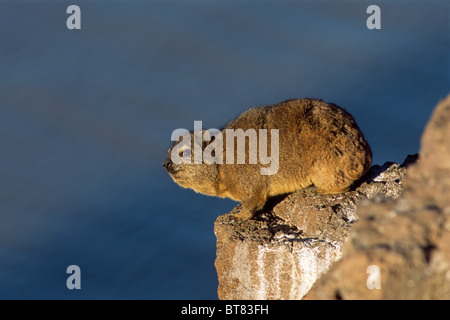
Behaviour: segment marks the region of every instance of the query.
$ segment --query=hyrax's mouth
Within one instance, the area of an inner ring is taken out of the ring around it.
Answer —
[[[184,174],[183,174],[185,170],[184,169],[176,168],[175,169],[169,170],[168,169],[168,173],[171,179],[178,184],[183,184],[183,182],[185,179]]]
[[[185,171],[184,170],[177,168],[178,169],[173,169],[170,171],[168,170],[169,175],[173,178],[179,178],[181,173],[183,172],[181,171]]]
[[[180,167],[174,164],[170,159],[166,159],[162,164],[163,166],[166,170],[172,177],[176,177],[179,172],[184,171]]]

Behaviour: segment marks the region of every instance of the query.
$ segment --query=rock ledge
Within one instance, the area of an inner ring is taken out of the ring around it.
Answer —
[[[220,299],[301,299],[305,297],[319,299],[431,298],[450,298],[450,201],[450,95],[435,110],[422,139],[421,160],[417,161],[418,155],[408,156],[402,164],[386,163],[382,166],[372,166],[366,175],[356,183],[352,191],[343,194],[329,195],[317,195],[314,189],[300,190],[291,194],[272,198],[255,218],[240,224],[233,221],[231,216],[240,206],[229,213],[218,217],[214,229],[217,239],[217,252],[215,264],[219,280],[218,294]],[[366,282],[368,278],[367,269],[370,265],[379,266],[381,275],[381,289],[369,290]]]

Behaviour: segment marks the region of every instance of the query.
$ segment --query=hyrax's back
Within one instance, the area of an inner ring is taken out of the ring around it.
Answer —
[[[272,109],[273,113],[268,115],[268,125],[278,127],[280,131],[280,175],[272,177],[275,182],[283,183],[283,180],[292,180],[292,184],[298,184],[301,188],[312,184],[316,186],[319,193],[337,193],[347,191],[351,184],[362,176],[370,166],[372,158],[372,154],[369,146],[359,128],[351,115],[341,108],[324,102],[320,100],[304,99],[285,101]],[[276,183],[274,193],[278,194]]]
[[[251,109],[245,112],[234,121],[228,124],[225,128],[241,128],[245,130],[249,128],[260,129],[279,129],[279,169],[277,174],[259,178],[265,186],[267,196],[271,196],[290,192],[314,185],[319,193],[337,193],[347,191],[353,182],[361,177],[370,166],[372,158],[371,150],[359,128],[351,115],[341,108],[320,100],[308,99],[297,99],[282,102],[276,105]]]

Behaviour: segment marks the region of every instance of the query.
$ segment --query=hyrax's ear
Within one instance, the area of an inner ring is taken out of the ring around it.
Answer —
[[[195,140],[196,138],[196,141],[202,141],[203,139],[203,132],[206,130],[196,130],[194,131],[193,132],[193,136]]]
[[[202,130],[202,149],[203,149],[211,142],[210,135],[208,131],[209,130]]]
[[[191,135],[193,139],[194,143],[194,144],[201,145],[203,150],[204,146],[204,138],[203,133],[207,130],[193,130],[195,131],[191,131]]]
[[[204,148],[211,143],[215,141],[216,137],[216,136],[221,135],[221,131],[217,129],[209,129],[207,130],[203,130],[203,145],[202,143],[203,148]]]
[[[194,138],[196,138],[199,144],[200,143],[201,145],[203,150],[211,141],[211,136],[208,130],[197,130],[199,131],[194,131]]]

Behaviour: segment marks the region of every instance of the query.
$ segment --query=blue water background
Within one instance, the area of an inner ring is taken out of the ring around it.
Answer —
[[[449,1],[376,1],[381,8],[382,30],[368,30],[366,8],[373,2],[363,1],[75,1],[81,8],[81,30],[68,30],[66,9],[72,1],[0,1],[0,299],[217,299],[217,278],[214,266],[215,250],[214,221],[218,215],[231,211],[236,202],[204,196],[179,187],[172,182],[161,166],[170,145],[170,135],[175,128],[192,129],[194,120],[202,120],[205,128],[220,127],[251,106],[270,104],[294,97],[313,97],[336,103],[352,113],[372,146],[375,163],[398,162],[419,150],[421,134],[435,104],[449,92]],[[68,290],[66,268],[73,263],[81,268],[81,290]]]

